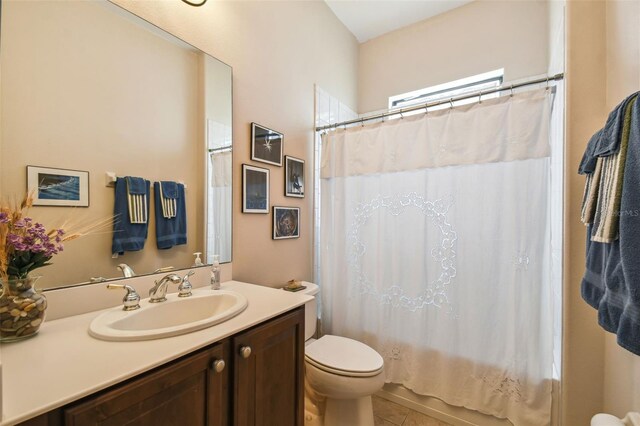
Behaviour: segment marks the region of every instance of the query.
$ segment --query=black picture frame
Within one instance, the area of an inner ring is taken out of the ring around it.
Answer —
[[[285,156],[285,196],[289,197],[304,198],[305,194],[305,176],[304,172],[305,166],[305,160],[290,156]]]
[[[27,165],[27,191],[33,191],[33,206],[70,207],[89,207],[90,203],[89,194],[89,172],[87,171]]]
[[[251,160],[261,162],[281,167],[283,163],[284,141],[284,135],[268,128],[255,123],[251,123]]]
[[[270,171],[267,169],[246,164],[242,164],[242,213],[254,213],[269,214],[269,183]]]
[[[273,228],[272,237],[274,240],[300,238],[300,208],[296,207],[291,207],[273,206]]]

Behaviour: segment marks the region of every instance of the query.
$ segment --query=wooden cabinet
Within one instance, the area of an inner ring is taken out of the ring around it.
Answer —
[[[233,338],[233,346],[236,357],[234,368],[234,396],[233,400],[234,426],[287,426],[304,425],[304,310],[301,309],[243,333]]]
[[[72,407],[64,409],[64,425],[69,426],[102,425],[107,426],[118,426],[128,424],[143,426],[172,425],[199,425],[226,426],[228,422],[228,399],[229,367],[216,372],[216,364],[229,358],[229,342],[225,342],[196,353],[133,381]]]
[[[23,426],[81,426],[92,425],[115,426],[129,425],[144,426],[254,426],[302,426],[304,413],[304,306],[296,309],[201,350],[79,401],[27,421]]]

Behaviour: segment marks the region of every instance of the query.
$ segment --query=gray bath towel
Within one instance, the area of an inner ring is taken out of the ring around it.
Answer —
[[[582,296],[586,302],[598,310],[599,324],[605,329],[616,334],[619,345],[640,356],[640,179],[640,107],[636,100],[632,105],[628,145],[624,171],[619,213],[619,239],[609,243],[603,243],[591,241],[592,224],[588,227],[586,269],[582,284]],[[588,173],[595,171],[596,162],[587,157],[587,163],[580,165],[594,165]],[[621,124],[625,114],[619,114]],[[609,143],[602,146],[610,147],[616,144]]]

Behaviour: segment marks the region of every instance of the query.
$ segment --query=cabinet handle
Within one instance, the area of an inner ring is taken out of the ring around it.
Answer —
[[[211,364],[211,369],[215,371],[217,373],[221,373],[225,368],[226,364],[224,360],[214,360]]]
[[[249,358],[252,352],[252,350],[250,346],[242,346],[241,348],[240,346],[240,351],[239,351],[241,356],[246,359]]]

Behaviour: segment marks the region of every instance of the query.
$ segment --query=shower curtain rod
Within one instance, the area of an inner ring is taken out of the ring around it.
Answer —
[[[531,85],[539,84],[552,81],[562,80],[564,76],[563,72],[552,76],[526,81],[520,83],[508,85],[502,85],[497,88],[489,90],[472,92],[464,95],[436,101],[424,103],[414,106],[405,108],[391,109],[386,112],[364,117],[318,127],[315,128],[316,132],[329,130],[344,126],[355,124],[363,124],[367,121],[382,119],[394,115],[430,108],[439,105],[456,102],[458,101],[490,94],[507,90],[512,91],[515,89]]]

